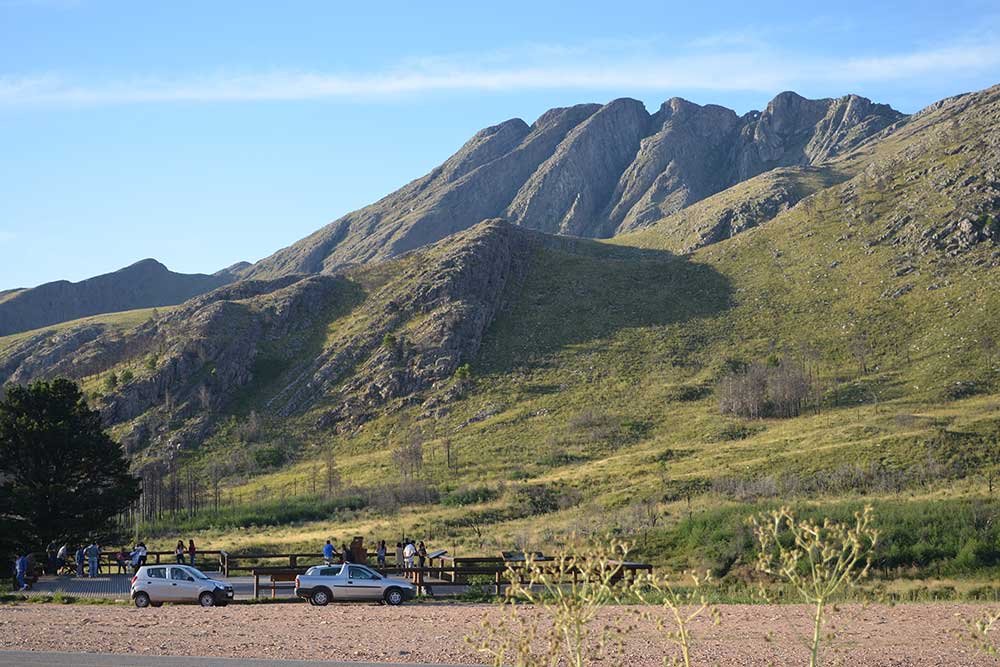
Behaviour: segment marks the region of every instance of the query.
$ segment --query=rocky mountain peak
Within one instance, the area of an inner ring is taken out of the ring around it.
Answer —
[[[478,132],[441,166],[370,206],[342,217],[301,241],[257,263],[245,273],[249,277],[273,277],[291,273],[336,272],[348,266],[395,256],[435,241],[489,218],[502,217],[519,226],[567,235],[605,237],[646,226],[726,188],[776,167],[818,164],[898,121],[903,115],[860,98],[809,100],[789,91],[776,96],[763,111],[740,115],[716,104],[702,106],[677,97],[665,101],[653,115],[637,100],[623,97],[604,104],[583,104],[552,109],[540,115],[530,126],[520,119],[511,119]]]

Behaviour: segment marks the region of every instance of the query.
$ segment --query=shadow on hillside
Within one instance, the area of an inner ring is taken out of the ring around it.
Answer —
[[[661,327],[710,317],[731,308],[732,290],[729,280],[710,266],[664,251],[610,245],[582,239],[547,237],[534,253],[522,284],[511,287],[506,299],[507,305],[491,326],[484,340],[476,366],[484,372],[506,372],[516,367],[537,362],[537,358],[569,346],[604,340],[623,330]],[[696,340],[684,340],[687,346],[699,344]],[[663,335],[651,330],[648,335]]]

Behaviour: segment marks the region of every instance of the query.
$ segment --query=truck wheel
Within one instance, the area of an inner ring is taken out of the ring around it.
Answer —
[[[198,599],[199,603],[202,607],[210,607],[214,606],[215,602],[214,595],[210,592],[207,591],[200,594]]]
[[[148,594],[144,592],[138,592],[134,597],[134,603],[137,608],[145,608],[149,606],[151,602]]]
[[[402,591],[397,588],[390,588],[385,592],[384,599],[388,605],[395,606],[402,604],[404,597]]]
[[[310,598],[311,603],[315,606],[326,606],[330,601],[330,595],[325,589],[320,589],[313,592]]]

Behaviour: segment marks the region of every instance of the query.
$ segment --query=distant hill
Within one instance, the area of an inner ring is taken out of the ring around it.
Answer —
[[[174,305],[232,281],[236,277],[228,269],[213,275],[175,273],[154,259],[145,259],[122,269],[78,282],[56,281],[28,289],[10,290],[0,293],[0,335],[6,335],[97,314],[160,306]],[[245,267],[241,265],[233,265],[237,270]]]

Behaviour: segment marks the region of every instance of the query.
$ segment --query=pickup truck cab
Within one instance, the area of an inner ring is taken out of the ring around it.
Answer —
[[[313,567],[295,578],[295,596],[307,599],[313,606],[324,606],[333,601],[380,601],[394,606],[416,597],[416,586],[407,580],[384,576],[363,565],[349,563],[341,565],[327,565]]]

